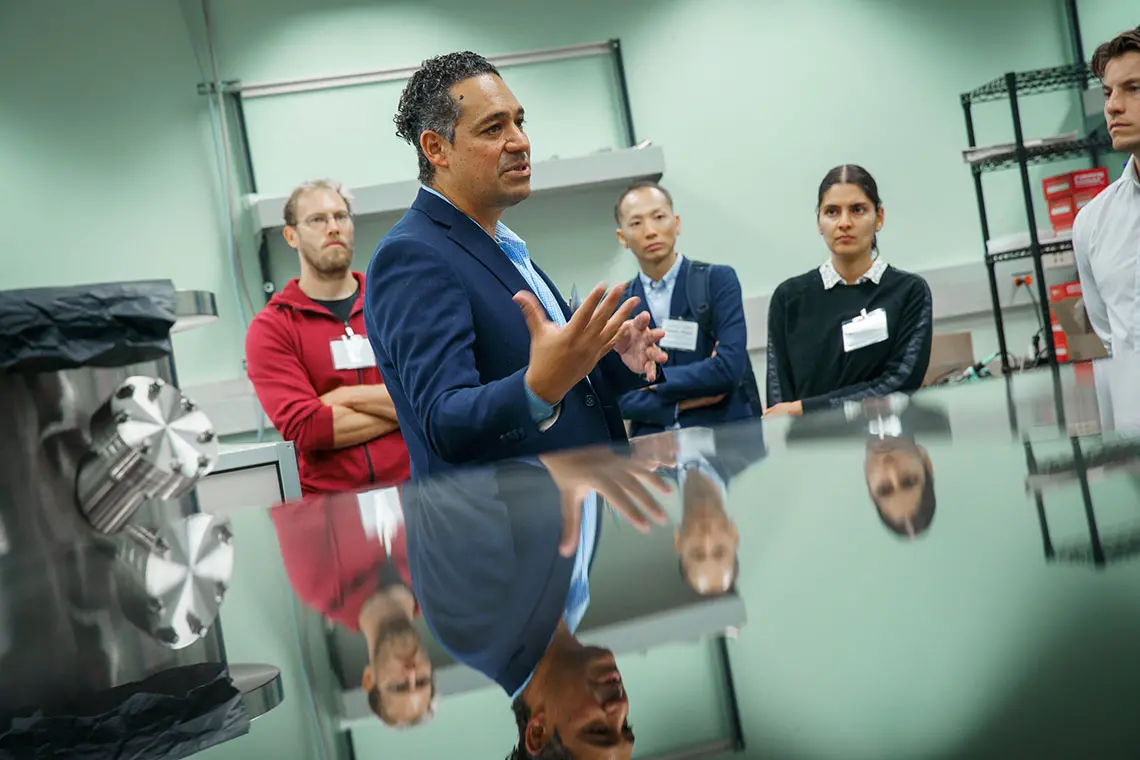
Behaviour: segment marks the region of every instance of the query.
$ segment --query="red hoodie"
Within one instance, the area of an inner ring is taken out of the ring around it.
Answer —
[[[355,493],[347,493],[312,498],[271,509],[270,515],[276,529],[287,575],[297,597],[309,607],[353,632],[358,632],[360,613],[364,605],[376,592],[380,585],[379,567],[390,560],[405,583],[411,589],[411,579],[408,566],[405,532],[402,525],[393,539],[390,558],[386,556],[384,547],[379,538],[366,536]]]
[[[304,294],[295,278],[253,319],[246,337],[247,372],[263,409],[283,438],[294,442],[297,452],[301,487],[304,494],[357,490],[373,485],[386,486],[402,482],[410,476],[409,456],[402,436],[399,430],[359,445],[334,450],[333,409],[321,403],[320,396],[344,385],[383,384],[377,367],[349,370],[335,370],[330,344],[345,334],[345,326],[333,313]],[[353,272],[360,289],[348,323],[355,334],[366,335],[363,315],[364,275]]]

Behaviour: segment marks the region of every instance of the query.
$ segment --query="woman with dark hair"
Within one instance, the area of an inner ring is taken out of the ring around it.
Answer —
[[[831,169],[820,184],[816,213],[819,231],[830,251],[830,259],[817,269],[783,282],[771,296],[768,323],[767,416],[783,414],[797,415],[815,410],[839,407],[845,402],[918,389],[928,367],[932,336],[932,298],[924,279],[886,264],[878,255],[877,233],[882,229],[885,214],[876,183],[863,167],[848,164]]]

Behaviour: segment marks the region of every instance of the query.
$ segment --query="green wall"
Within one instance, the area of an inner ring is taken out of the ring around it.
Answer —
[[[765,294],[783,279],[815,265],[825,254],[811,219],[816,183],[830,165],[860,161],[877,174],[888,209],[883,255],[901,267],[919,270],[978,261],[981,246],[970,176],[959,155],[966,141],[957,94],[1008,71],[1061,63],[1069,47],[1059,3],[1039,0],[817,0],[799,3],[674,0],[537,4],[523,0],[498,0],[492,7],[449,0],[428,3],[283,0],[215,3],[214,12],[222,76],[252,82],[385,68],[461,47],[492,54],[621,37],[637,132],[666,148],[669,184],[685,222],[684,252],[737,267],[747,296]],[[175,339],[183,384],[229,379],[241,374],[242,330],[225,255],[225,215],[205,102],[195,88],[206,76],[194,3],[169,0],[3,0],[0,4],[0,221],[6,234],[0,258],[0,284],[18,287],[157,277],[217,293],[223,320]],[[395,139],[391,120],[398,84],[251,102],[248,115],[260,191],[280,195],[301,177],[333,175],[355,184],[410,177],[415,165],[412,150]],[[813,711],[832,717],[854,707],[877,712],[892,694],[856,701],[865,673],[814,671],[816,688],[778,705],[749,680],[777,667],[770,648],[780,617],[766,614],[785,576],[776,539],[761,555],[742,563],[742,582],[754,622],[734,648],[754,756],[827,756],[837,740],[813,734],[804,717]],[[612,74],[600,59],[504,71],[528,108],[535,157],[571,156],[621,144]],[[510,213],[536,258],[564,286],[630,275],[632,262],[613,242],[610,195],[589,192],[562,199],[536,199]],[[663,746],[709,729],[710,719],[691,705],[713,703],[709,647],[697,644],[660,650],[626,664],[642,747]],[[449,702],[433,726],[411,735],[372,729],[360,732],[362,756],[443,755],[459,735],[475,755],[503,753],[512,735],[505,699],[489,691]],[[225,611],[229,649],[247,658],[280,659],[288,680],[300,675],[289,636],[265,620],[287,621],[284,598],[264,594],[251,578],[249,594],[235,592]],[[314,730],[305,706],[293,698],[234,747],[217,750],[239,756],[310,757]],[[1076,126],[1076,100],[1059,93],[1025,103],[1026,135],[1045,135]],[[1082,0],[1086,47],[1140,20],[1118,0]],[[986,180],[995,235],[1024,227],[1016,174]],[[996,105],[978,110],[980,140],[1010,140],[1008,112]],[[848,715],[849,739],[867,740],[865,757],[888,756],[873,740],[875,721]],[[357,251],[361,268],[389,219],[360,225]],[[979,356],[993,341],[985,316],[941,326],[975,330]],[[281,585],[269,533],[251,553],[267,564],[265,583]],[[294,255],[276,242],[272,256],[279,283],[296,269]],[[1031,317],[1016,317],[1010,340],[1020,346],[1033,331]],[[248,238],[242,242],[249,288],[256,286]],[[793,498],[773,479],[756,482],[776,498]],[[918,727],[911,757],[934,741]],[[684,701],[670,687],[680,682],[697,684]],[[956,710],[969,710],[967,693],[954,692]],[[476,730],[491,732],[480,746],[469,744]]]

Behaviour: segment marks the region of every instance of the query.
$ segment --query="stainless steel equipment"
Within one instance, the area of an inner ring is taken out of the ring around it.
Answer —
[[[232,550],[226,520],[199,514],[193,484],[214,467],[219,450],[209,422],[178,389],[168,334],[206,324],[217,317],[211,293],[174,291],[168,283],[127,283],[0,295],[0,319],[19,330],[34,322],[39,328],[13,340],[11,328],[0,333],[0,511],[0,715],[31,706],[50,710],[84,694],[100,692],[180,666],[207,662],[226,663],[223,633],[216,615],[232,574]],[[64,361],[52,366],[53,339]]]
[[[218,443],[210,422],[192,401],[171,385],[158,378],[135,376],[126,379],[95,412],[90,421],[91,453],[80,465],[76,487],[79,504],[91,525],[103,533],[115,533],[131,518],[143,501],[156,498],[165,501],[181,497],[216,465],[218,454]]]
[[[126,539],[120,542],[116,570],[118,594],[124,614],[133,624],[173,650],[183,649],[203,638],[216,618],[229,586],[233,570],[232,531],[227,517],[197,514],[163,526],[153,533],[137,526],[128,526]]]

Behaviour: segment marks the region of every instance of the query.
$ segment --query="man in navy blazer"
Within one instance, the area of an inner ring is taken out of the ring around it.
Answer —
[[[422,188],[408,212],[378,244],[366,277],[365,316],[368,336],[391,395],[410,455],[413,480],[450,467],[625,439],[617,398],[622,393],[658,379],[657,364],[668,358],[656,344],[664,332],[650,328],[648,314],[630,319],[636,300],[622,302],[623,288],[596,287],[573,316],[551,281],[531,262],[525,243],[499,220],[504,210],[530,195],[530,145],[523,128],[523,109],[490,62],[466,51],[429,59],[410,79],[402,95],[396,119],[399,135],[417,148]]]
[[[638,489],[615,493],[605,483],[643,473],[637,464],[602,445],[586,449],[445,472],[405,485],[402,490],[410,572],[416,595],[432,635],[452,657],[494,680],[511,698],[520,740],[511,757],[630,758],[634,739],[628,720],[628,697],[612,650],[580,644],[575,633],[589,606],[589,573],[597,552],[603,516],[596,500],[581,497],[584,488],[614,495],[616,511],[633,524],[648,528],[650,517],[664,516],[659,504],[638,496]]]
[[[651,326],[666,329],[661,345],[669,354],[667,381],[648,388],[624,393],[619,403],[633,435],[654,433],[677,426],[709,426],[754,417],[744,383],[756,384],[749,370],[746,329],[740,283],[733,268],[713,265],[707,274],[711,332],[701,329],[689,303],[688,283],[693,264],[675,250],[681,226],[668,191],[654,182],[642,182],[632,185],[619,198],[615,206],[618,240],[635,254],[642,272],[631,281],[628,293],[641,299],[635,314],[651,313]]]

